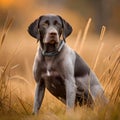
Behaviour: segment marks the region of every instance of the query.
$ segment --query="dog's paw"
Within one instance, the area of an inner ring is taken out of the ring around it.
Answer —
[[[32,114],[33,115],[38,115],[38,112],[33,111]]]
[[[32,112],[32,115],[35,115],[35,112]]]

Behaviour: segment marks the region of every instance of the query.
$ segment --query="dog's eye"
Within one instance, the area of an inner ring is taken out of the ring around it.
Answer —
[[[48,24],[47,23],[43,23],[42,26],[44,27],[48,27]]]
[[[57,21],[54,21],[54,25],[55,25],[59,27],[62,25]]]
[[[49,22],[47,21],[46,21],[41,25],[44,27],[48,27],[49,26]]]

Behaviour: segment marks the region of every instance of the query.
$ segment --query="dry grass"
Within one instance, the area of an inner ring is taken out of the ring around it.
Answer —
[[[65,105],[64,105],[59,101],[54,98],[49,92],[46,92],[43,104],[41,108],[40,113],[38,116],[32,116],[31,114],[34,95],[34,84],[33,79],[29,77],[31,73],[32,74],[30,69],[27,61],[25,61],[24,68],[29,79],[29,80],[25,78],[18,74],[19,75],[13,74],[11,76],[11,71],[15,69],[16,70],[20,65],[19,63],[15,65],[11,65],[13,59],[15,59],[16,58],[12,56],[16,56],[16,52],[19,47],[15,48],[14,52],[8,60],[8,61],[5,66],[0,66],[0,120],[8,120],[6,119],[13,120],[19,119],[22,120],[36,120],[40,119],[47,120],[45,119],[54,120],[80,120],[78,119],[85,120],[119,120],[120,118],[120,113],[119,115],[120,107],[120,55],[120,44],[113,48],[110,53],[105,59],[101,61],[101,64],[105,64],[105,66],[100,77],[100,80],[103,85],[105,89],[105,93],[109,99],[110,101],[108,105],[104,107],[99,105],[94,108],[94,110],[85,107],[76,107],[75,112],[68,115],[65,115]],[[96,49],[95,55],[92,67],[95,70],[99,69],[102,66],[98,64],[98,60],[100,59],[101,53],[104,50],[103,45],[103,38],[105,30],[104,26],[101,31],[101,33],[99,41],[98,46]],[[88,30],[90,25],[91,19],[89,19],[86,26],[82,38],[81,35],[81,29],[80,31],[77,38],[75,43],[74,44],[74,49],[76,49],[78,53],[79,53],[84,50],[85,41],[86,39]],[[0,53],[5,41],[7,33],[13,21],[13,19],[9,19],[5,24],[3,34],[0,43]],[[81,40],[81,47],[79,47],[79,44]],[[23,63],[22,59],[21,60]]]
[[[83,36],[81,40],[81,42],[79,52],[81,53],[85,42],[86,38],[90,25],[90,24],[92,20],[93,19],[89,18],[84,31]]]
[[[102,42],[105,31],[106,27],[105,29],[105,26],[102,26],[100,37],[98,47],[96,51],[98,52],[96,52],[95,61],[93,61],[93,70],[94,72],[97,65],[98,60],[100,56],[101,51],[104,45],[104,43]]]

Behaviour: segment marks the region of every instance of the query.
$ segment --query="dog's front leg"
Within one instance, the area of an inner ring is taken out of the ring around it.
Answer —
[[[68,112],[74,109],[75,104],[76,94],[77,89],[75,80],[74,75],[74,64],[73,64],[75,60],[74,59],[74,52],[72,57],[71,55],[71,50],[69,55],[69,50],[66,56],[64,56],[64,59],[61,65],[60,67],[59,65],[59,69],[58,69],[61,76],[64,80],[66,92],[66,108],[67,112]],[[73,59],[68,59],[70,57]]]
[[[35,93],[34,106],[33,110],[33,114],[37,114],[38,113],[38,109],[39,110],[43,100],[45,89],[45,85],[44,80],[39,80],[41,81],[37,82]]]
[[[76,92],[76,88],[75,81],[74,77],[67,77],[69,78],[65,79],[66,89],[66,105],[67,111],[69,111],[73,110],[73,109],[75,105]]]

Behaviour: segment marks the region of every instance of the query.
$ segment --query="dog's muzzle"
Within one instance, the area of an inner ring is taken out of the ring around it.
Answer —
[[[58,55],[62,49],[65,43],[64,44],[64,40],[60,40],[59,44],[55,45],[57,44],[51,44],[49,43],[43,46],[46,48],[41,50],[42,51],[42,55],[45,56],[51,57],[54,56]]]
[[[64,41],[62,40],[60,40],[59,36],[60,37],[57,30],[53,27],[52,27],[48,28],[48,30],[46,32],[46,34],[44,38],[43,43],[44,44],[42,50],[42,54],[45,56],[53,56],[58,54],[61,50],[64,45]]]
[[[51,26],[51,27],[48,28],[46,32],[46,34],[43,41],[44,43],[45,44],[49,44],[47,43],[51,44],[55,44],[59,42],[59,36],[58,32],[55,28]]]

